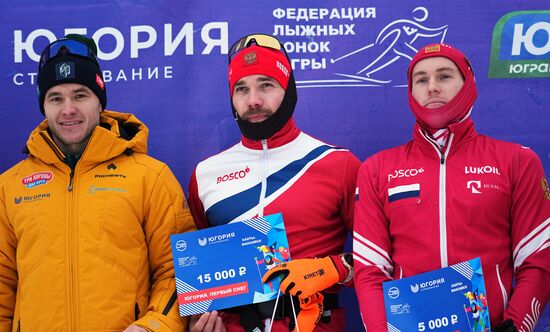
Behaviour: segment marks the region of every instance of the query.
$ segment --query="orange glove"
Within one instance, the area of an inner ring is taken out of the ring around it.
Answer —
[[[300,311],[297,317],[297,321],[296,326],[293,332],[299,331],[300,332],[312,332],[315,328],[322,316],[323,310],[323,302],[324,296],[320,292],[316,292],[312,296],[300,299]]]
[[[263,277],[264,284],[279,275],[284,275],[279,288],[283,292],[302,298],[306,298],[316,293],[331,287],[339,281],[339,273],[330,256],[329,257],[314,259],[298,259],[278,265],[266,273]]]

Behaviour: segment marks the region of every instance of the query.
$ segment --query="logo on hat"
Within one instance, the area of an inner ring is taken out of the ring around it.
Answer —
[[[100,75],[96,73],[96,80],[95,80],[97,85],[102,89],[100,90],[104,90],[104,82],[100,76]]]
[[[74,63],[75,62],[62,62],[64,63],[60,63],[56,64],[56,79],[59,80],[67,79],[71,78],[75,78]]]
[[[65,63],[61,65],[59,69],[59,72],[61,76],[66,78],[67,77],[71,74],[71,67]]]
[[[250,52],[244,56],[244,60],[248,65],[255,63],[257,61],[257,57],[255,52]]]
[[[289,76],[289,72],[288,68],[284,66],[281,62],[277,60],[277,68],[281,70],[285,77],[287,77]]]
[[[425,53],[429,53],[438,52],[440,51],[440,45],[438,44],[430,46],[429,46],[425,48]]]

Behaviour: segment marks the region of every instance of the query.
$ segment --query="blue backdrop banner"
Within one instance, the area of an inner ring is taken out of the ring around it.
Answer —
[[[430,42],[446,42],[464,51],[473,64],[479,95],[471,115],[478,131],[496,138],[516,142],[530,147],[541,157],[547,176],[550,172],[550,13],[547,2],[537,0],[462,0],[358,0],[336,1],[284,0],[262,1],[234,0],[175,1],[165,0],[51,0],[0,1],[0,89],[2,120],[0,127],[6,141],[0,147],[0,171],[4,171],[26,156],[20,153],[30,132],[43,118],[39,110],[36,88],[36,70],[40,51],[50,42],[69,33],[87,34],[98,42],[100,60],[106,83],[108,98],[107,109],[135,114],[150,127],[149,151],[151,155],[167,163],[185,188],[196,164],[201,160],[235,143],[239,138],[239,131],[232,117],[227,83],[227,51],[234,40],[251,33],[273,34],[282,40],[292,60],[299,94],[295,118],[300,129],[327,142],[348,148],[362,160],[380,150],[404,143],[411,138],[414,119],[407,103],[406,72],[409,61],[417,49]],[[344,292],[348,309],[348,331],[362,329],[352,289]],[[547,309],[537,330],[550,329],[550,314]]]

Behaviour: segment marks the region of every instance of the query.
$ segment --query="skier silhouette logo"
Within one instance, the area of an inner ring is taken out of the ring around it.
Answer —
[[[412,19],[397,19],[386,25],[378,34],[375,41],[338,57],[329,59],[333,70],[342,69],[338,72],[332,73],[346,79],[325,81],[324,87],[367,86],[379,86],[390,83],[393,79],[381,79],[375,78],[382,76],[383,69],[389,68],[399,60],[404,58],[407,64],[422,46],[429,43],[437,43],[444,42],[447,31],[448,25],[432,28],[423,24],[429,16],[428,10],[424,7],[415,7]],[[407,86],[404,81],[402,85],[393,85],[399,87]],[[320,82],[315,82],[317,87]],[[314,81],[306,81],[312,83]]]

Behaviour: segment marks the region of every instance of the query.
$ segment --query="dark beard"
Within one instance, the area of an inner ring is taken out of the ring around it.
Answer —
[[[293,74],[291,71],[288,85],[282,102],[278,109],[272,113],[272,115],[267,119],[261,122],[253,123],[242,119],[235,110],[233,103],[231,102],[232,112],[243,135],[248,138],[254,140],[258,140],[267,139],[280,130],[288,121],[291,118],[294,111],[297,100],[297,92]]]

